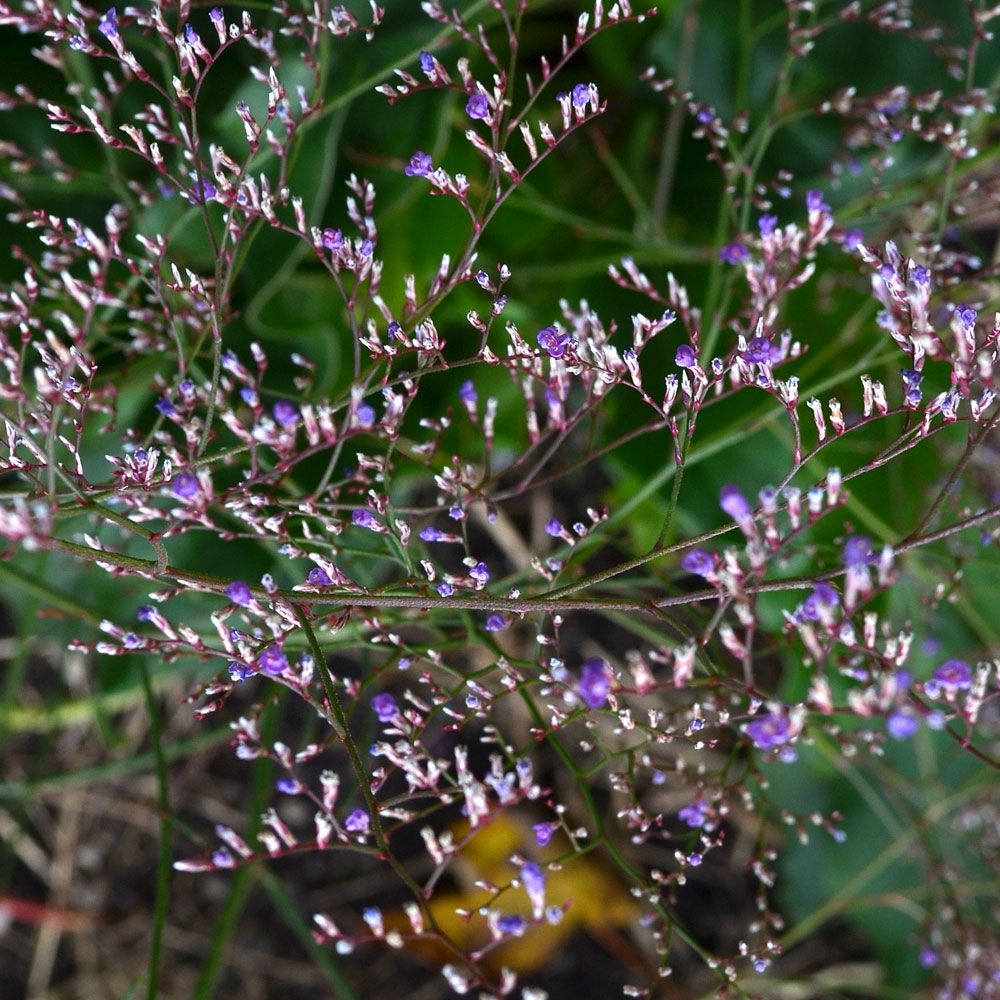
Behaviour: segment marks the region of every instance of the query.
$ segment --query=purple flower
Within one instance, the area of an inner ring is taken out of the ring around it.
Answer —
[[[918,387],[922,379],[922,373],[912,369],[907,369],[900,372],[901,377],[907,387]]]
[[[466,404],[473,405],[478,401],[478,396],[474,384],[471,380],[467,380],[461,386],[458,393],[460,399]]]
[[[813,190],[808,192],[806,196],[806,207],[809,212],[828,212],[830,209],[829,205],[824,202],[822,192]]]
[[[253,597],[249,587],[244,581],[234,580],[226,587],[226,595],[229,600],[234,603],[241,606],[247,606],[252,602]]]
[[[333,251],[338,251],[342,249],[343,245],[343,235],[340,229],[326,228],[322,232],[321,239],[322,245],[327,249]]]
[[[380,693],[373,697],[371,701],[371,707],[380,722],[385,723],[391,723],[399,714],[398,704],[390,693]]]
[[[686,554],[681,561],[682,568],[690,573],[707,578],[714,574],[715,564],[713,557],[708,551],[701,548],[695,548]]]
[[[477,92],[472,94],[469,99],[465,109],[466,113],[471,119],[478,120],[485,120],[489,118],[490,114],[489,104],[485,96]]]
[[[699,829],[704,827],[707,823],[709,819],[709,811],[707,805],[699,799],[678,811],[678,817],[690,827],[694,829]]]
[[[172,491],[176,497],[185,500],[189,500],[194,498],[200,494],[201,490],[201,486],[197,476],[189,472],[181,472],[172,479],[171,483]]]
[[[690,345],[682,344],[677,349],[675,355],[675,363],[678,367],[686,369],[691,369],[697,366],[697,358],[694,351]]]
[[[425,74],[430,75],[435,72],[435,61],[433,56],[427,51],[421,51],[419,54],[419,62],[421,69]]]
[[[446,534],[433,526],[427,526],[420,531],[419,536],[424,542],[435,542],[440,541],[447,536]]]
[[[972,685],[972,674],[969,665],[964,661],[953,659],[945,662],[935,669],[932,676],[932,681],[936,687],[944,688],[948,693],[955,693],[960,690],[969,689]]]
[[[371,530],[376,530],[381,525],[374,515],[368,509],[355,509],[352,514],[352,523],[356,526],[362,527]]]
[[[165,396],[163,396],[154,404],[155,408],[162,414],[165,416],[171,416],[177,412],[176,406]]]
[[[820,582],[802,604],[802,616],[806,619],[814,621],[821,619],[820,607],[825,606],[829,608],[836,607],[839,603],[839,596],[835,589],[827,583]]]
[[[113,7],[108,9],[98,25],[98,31],[103,35],[109,39],[115,38],[119,34],[116,9]]]
[[[491,575],[489,570],[485,562],[480,561],[473,567],[469,570],[469,576],[478,582],[482,584],[489,582]]]
[[[519,936],[523,934],[527,926],[526,920],[522,917],[518,915],[509,914],[503,915],[497,920],[497,929],[501,934],[506,935]]]
[[[546,822],[533,825],[533,831],[536,842],[539,846],[547,846],[550,842],[553,834],[559,825]]]
[[[565,529],[562,523],[557,518],[553,518],[548,521],[544,527],[545,533],[553,537],[561,537],[561,536]]]
[[[361,404],[357,409],[356,414],[356,418],[359,425],[364,428],[370,428],[375,423],[376,417],[376,412],[369,404]]]
[[[195,181],[188,198],[191,205],[202,204],[217,197],[218,191],[214,184],[206,179]]]
[[[316,586],[331,586],[333,582],[327,572],[322,568],[318,567],[311,568],[307,575],[307,582]]]
[[[790,737],[790,728],[788,720],[782,714],[770,713],[766,715],[756,718],[746,725],[745,731],[758,749],[769,750],[787,743]]]
[[[743,243],[736,241],[724,245],[720,250],[719,258],[722,262],[735,265],[740,263],[746,259],[749,255],[749,250]]]
[[[759,229],[762,237],[770,236],[774,231],[777,226],[778,220],[777,216],[772,214],[766,214],[761,216],[758,222]]]
[[[580,109],[585,108],[590,101],[590,84],[578,83],[572,88],[571,95],[571,100],[574,107]]]
[[[962,325],[969,331],[973,328],[978,316],[978,311],[967,305],[960,305],[955,309],[955,314],[959,319]]]
[[[872,551],[871,541],[867,536],[853,535],[848,537],[843,549],[842,558],[843,565],[849,570],[860,570],[865,568],[873,562],[875,557]]]
[[[286,777],[282,777],[276,781],[275,786],[278,791],[284,794],[291,795],[296,794],[301,788],[299,782],[292,778]]]
[[[289,666],[287,658],[280,647],[275,644],[264,649],[259,655],[257,659],[258,667],[266,673],[270,675],[277,676],[284,672]]]
[[[925,266],[918,266],[913,269],[912,276],[914,282],[919,285],[928,285],[930,282],[930,272]]]
[[[736,521],[742,523],[751,520],[752,512],[749,502],[739,489],[733,485],[727,485],[722,488],[720,495],[720,506],[724,512]]]
[[[351,812],[346,818],[344,822],[344,827],[348,832],[357,833],[367,833],[370,826],[370,817],[364,810],[359,808]]]
[[[189,24],[185,26],[184,35],[185,40],[188,44],[195,45],[201,40],[195,28]]]
[[[484,627],[487,632],[500,632],[504,630],[508,627],[509,623],[506,617],[500,614],[491,614],[486,621]]]
[[[427,177],[434,169],[431,156],[421,151],[417,151],[412,156],[408,165],[404,167],[404,174],[413,177]]]
[[[772,354],[772,344],[767,338],[760,336],[752,338],[748,343],[746,351],[744,353],[745,360],[751,363],[761,364],[770,362]]]
[[[851,229],[844,232],[841,237],[841,242],[844,248],[848,250],[853,250],[863,243],[864,239],[864,234],[862,230],[858,229]]]
[[[274,405],[272,411],[274,418],[278,424],[287,427],[295,426],[299,419],[299,410],[294,404],[286,400],[279,400]]]
[[[898,708],[889,714],[886,721],[887,731],[893,739],[901,741],[912,737],[917,731],[919,727],[919,721],[909,712]]]
[[[224,21],[224,13],[221,7],[214,7],[209,12],[209,16],[212,21],[216,23],[220,23]]]
[[[533,862],[527,862],[522,866],[520,874],[521,883],[532,900],[544,897],[546,879],[541,867]]]
[[[136,617],[139,622],[147,622],[151,620],[155,614],[155,609],[151,606],[145,605],[139,607],[136,612]]]
[[[571,343],[572,339],[568,334],[560,332],[555,326],[547,326],[539,331],[536,339],[540,348],[548,353],[550,357],[558,359],[563,357],[565,350]]]
[[[228,665],[228,672],[230,679],[235,682],[241,682],[246,680],[253,676],[257,672],[252,668],[235,661],[231,661]]]
[[[451,597],[454,593],[454,587],[446,581],[438,584],[437,591],[441,597]]]
[[[584,662],[581,667],[581,675],[577,687],[577,692],[588,708],[595,709],[603,707],[610,691],[612,678],[609,664],[602,658],[594,658]]]

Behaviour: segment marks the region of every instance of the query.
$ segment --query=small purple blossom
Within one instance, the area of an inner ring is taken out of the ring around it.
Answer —
[[[758,221],[758,226],[762,237],[770,236],[776,229],[778,222],[777,216],[772,214],[763,214]]]
[[[155,609],[151,606],[145,605],[139,607],[136,612],[136,617],[139,622],[147,622],[151,620],[156,613]]]
[[[806,207],[809,212],[830,212],[830,206],[824,202],[822,192],[814,190],[807,192],[806,199]]]
[[[898,709],[889,713],[886,720],[887,731],[893,739],[901,741],[908,739],[914,735],[919,728],[918,719],[911,713],[903,709]]]
[[[539,347],[551,357],[557,359],[562,358],[566,350],[570,346],[572,339],[569,335],[560,331],[554,326],[547,326],[539,331],[536,338]]]
[[[848,537],[843,548],[842,561],[847,570],[861,570],[870,565],[874,560],[871,541],[867,536],[853,535]]]
[[[333,583],[329,575],[323,568],[317,566],[309,570],[307,577],[307,582],[315,586],[331,586]]]
[[[226,596],[231,602],[240,606],[247,606],[252,602],[253,596],[249,587],[245,582],[238,580],[234,580],[227,585],[226,592]]]
[[[572,88],[571,95],[571,100],[574,107],[580,109],[585,108],[590,101],[591,85],[584,83],[578,83]]]
[[[548,521],[544,527],[545,533],[552,537],[560,537],[565,530],[563,525],[557,518],[553,518]]]
[[[471,95],[466,105],[465,111],[469,118],[476,120],[487,120],[490,116],[490,110],[488,102],[485,96],[477,92]]]
[[[821,620],[821,607],[833,608],[839,604],[839,596],[836,590],[826,582],[820,582],[802,604],[801,614],[803,618],[812,621]]]
[[[458,394],[463,403],[470,405],[475,405],[478,400],[478,396],[474,384],[470,379],[463,383],[459,389]]]
[[[346,818],[344,822],[344,828],[349,832],[363,834],[367,833],[370,827],[370,818],[367,812],[359,808],[351,812]]]
[[[752,338],[748,343],[746,351],[743,354],[745,360],[751,363],[760,364],[769,363],[772,359],[772,344],[767,338],[760,336]]]
[[[195,181],[189,194],[188,200],[191,205],[203,204],[216,198],[218,194],[216,186],[207,179],[203,179],[200,181]]]
[[[496,924],[497,930],[502,934],[506,936],[521,936],[525,931],[527,926],[527,922],[522,916],[511,914],[507,914],[499,917]]]
[[[376,419],[376,411],[369,405],[364,403],[358,406],[356,413],[357,423],[363,428],[368,428],[372,427]]]
[[[480,561],[469,570],[469,576],[480,584],[485,584],[490,581],[491,576],[490,572],[485,562]]]
[[[520,874],[521,882],[531,900],[544,897],[546,879],[544,873],[539,865],[533,862],[527,862],[522,866]]]
[[[408,165],[404,167],[404,174],[413,177],[427,177],[433,172],[434,168],[431,156],[421,151],[417,151],[412,155]]]
[[[446,581],[444,581],[437,586],[437,591],[441,597],[451,597],[454,593],[454,587]]]
[[[970,330],[974,327],[978,314],[977,310],[967,305],[961,305],[956,308],[955,313],[962,325],[966,330]]]
[[[694,369],[697,365],[697,358],[693,349],[689,344],[680,344],[675,353],[675,364],[679,367],[685,369]]]
[[[279,424],[285,427],[293,427],[298,421],[300,416],[298,407],[290,401],[284,400],[279,400],[273,406],[272,411],[275,421]]]
[[[392,695],[386,692],[382,692],[374,696],[371,701],[371,707],[378,719],[382,723],[391,723],[399,714],[399,709],[396,701]]]
[[[680,564],[684,570],[690,573],[707,578],[714,574],[715,566],[714,558],[706,549],[696,548],[685,554]]]
[[[962,660],[952,659],[946,661],[935,669],[932,676],[932,681],[935,687],[942,688],[947,692],[953,694],[972,687],[972,673],[969,664]]]
[[[419,62],[421,70],[429,76],[435,72],[435,61],[433,56],[427,51],[421,51],[419,54]]]
[[[707,805],[700,799],[699,799],[678,811],[677,815],[686,825],[694,829],[699,829],[704,827],[708,823],[710,816],[710,812]]]
[[[746,498],[735,485],[727,485],[722,488],[720,495],[720,506],[723,511],[737,522],[742,523],[750,520],[752,516],[752,509]]]
[[[277,791],[287,795],[292,795],[298,793],[301,788],[300,783],[294,779],[289,777],[282,777],[276,781],[275,786]]]
[[[108,9],[98,25],[98,31],[108,39],[112,39],[118,37],[119,32],[117,18],[117,10],[113,7]]]
[[[275,644],[264,649],[257,658],[258,667],[265,673],[274,676],[281,675],[289,666],[287,658],[281,648]]]
[[[841,235],[841,243],[844,249],[851,251],[864,243],[864,234],[862,230],[856,228],[847,230]]]
[[[214,22],[218,24],[222,23],[224,20],[224,13],[221,7],[214,7],[209,12],[209,18]]]
[[[917,265],[912,272],[913,281],[918,285],[925,286],[930,284],[930,273],[927,267]]]
[[[719,259],[724,263],[735,265],[743,262],[749,255],[749,251],[745,244],[739,241],[735,241],[724,245],[719,252]]]
[[[181,472],[172,479],[171,484],[172,491],[175,496],[183,500],[189,500],[193,499],[199,495],[201,491],[201,485],[196,475],[189,472]]]
[[[492,614],[486,620],[484,627],[486,631],[494,633],[503,631],[509,626],[509,622],[506,617],[500,614]]]
[[[427,526],[419,532],[419,537],[426,542],[437,542],[442,540],[447,537],[447,534],[432,526]]]
[[[533,825],[533,831],[536,842],[539,846],[547,846],[550,842],[553,834],[558,828],[558,824],[546,822]]]
[[[758,749],[765,750],[773,749],[787,743],[790,737],[790,727],[788,719],[784,716],[776,713],[769,714],[756,718],[746,725],[745,731]]]
[[[155,409],[165,416],[170,416],[176,414],[177,408],[169,398],[163,395],[154,405]]]
[[[356,526],[371,530],[376,530],[380,527],[380,523],[376,517],[367,509],[360,508],[353,511],[352,516],[352,523]]]
[[[581,675],[577,687],[577,691],[584,703],[591,709],[598,709],[604,706],[611,689],[612,678],[609,664],[602,658],[594,658],[584,662],[581,667]]]
[[[321,238],[322,245],[327,249],[333,251],[338,251],[342,249],[343,245],[343,235],[340,229],[326,228],[322,231]]]

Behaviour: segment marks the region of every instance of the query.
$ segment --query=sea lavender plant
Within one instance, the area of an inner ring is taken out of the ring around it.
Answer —
[[[0,23],[30,38],[46,80],[10,88],[3,107],[59,133],[53,146],[10,143],[2,193],[19,234],[0,304],[4,489],[0,525],[13,573],[48,552],[47,587],[74,560],[117,595],[98,616],[85,610],[69,647],[92,668],[106,657],[145,657],[163,671],[195,663],[194,718],[226,718],[236,758],[271,768],[274,794],[246,824],[164,825],[176,881],[319,856],[332,889],[312,911],[312,948],[343,957],[342,990],[388,996],[354,954],[420,957],[452,993],[537,999],[566,989],[536,958],[573,948],[579,926],[607,945],[623,926],[613,989],[647,997],[678,968],[690,995],[778,995],[802,967],[781,957],[850,902],[835,893],[788,927],[782,858],[802,848],[847,865],[849,832],[874,815],[927,873],[912,901],[911,968],[955,999],[1000,990],[996,911],[927,827],[951,822],[996,875],[995,815],[983,787],[998,764],[998,648],[976,581],[996,573],[1000,486],[990,460],[997,437],[995,271],[966,235],[998,194],[992,156],[976,150],[990,129],[993,89],[978,84],[1000,10],[969,0],[960,23],[911,17],[909,4],[784,3],[785,59],[763,105],[751,102],[750,69],[773,25],[746,0],[737,94],[722,112],[696,90],[695,38],[711,19],[692,2],[682,23],[624,0],[577,10],[551,42],[541,3],[495,0],[460,11],[431,0],[420,6],[436,35],[372,88],[408,126],[363,154],[339,144],[340,112],[357,93],[339,59],[363,63],[396,12],[280,1],[258,14],[179,3],[104,10],[29,0],[0,7]],[[663,144],[647,195],[622,168],[620,120],[597,71],[607,39],[681,32],[672,77],[654,68],[629,75],[663,121]],[[815,95],[801,67],[842,45],[846,30],[920,45],[943,66],[941,90],[894,81],[868,95],[839,80]],[[504,247],[497,220],[528,205],[545,217],[570,257],[576,229],[618,242],[588,300],[548,294],[522,238]],[[550,205],[534,186],[574,171],[585,156],[612,177],[636,215],[634,229],[588,223],[577,203]],[[695,149],[720,173],[717,214],[701,247],[685,248],[674,192]],[[842,154],[800,182],[776,156],[781,132],[811,114],[840,129]],[[917,747],[955,756],[969,775],[935,806],[917,779],[901,788],[888,764]],[[749,910],[697,914],[697,880],[739,871]],[[850,809],[787,791],[834,766],[856,790]],[[429,196],[441,210],[408,257],[398,218]],[[83,182],[98,168],[103,182],[79,213],[34,179]],[[934,168],[921,180],[893,174],[897,147],[923,144]],[[302,162],[319,176],[345,172],[344,208],[318,197]],[[380,878],[368,899],[336,891],[359,868]],[[147,984],[157,996],[165,901],[153,934]],[[301,708],[309,727],[278,726],[274,705]],[[382,210],[377,175],[398,197]]]

